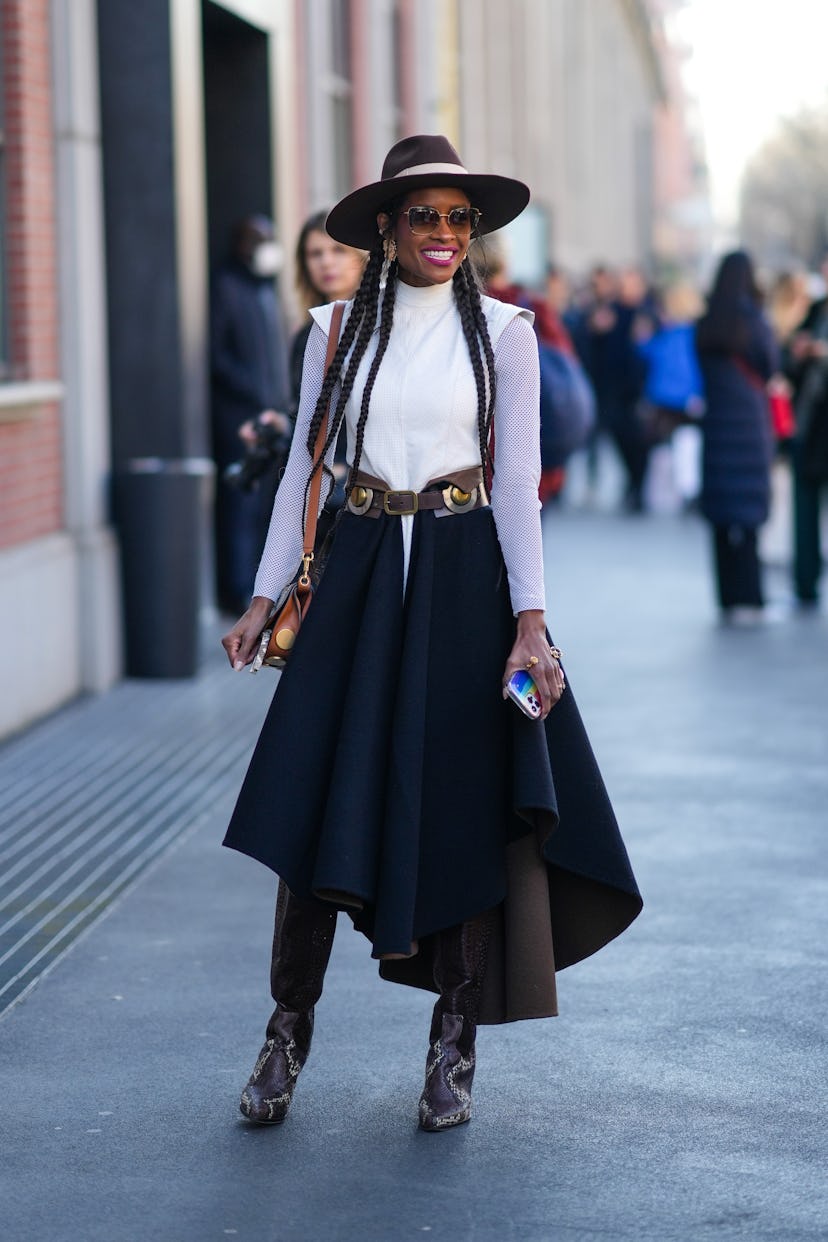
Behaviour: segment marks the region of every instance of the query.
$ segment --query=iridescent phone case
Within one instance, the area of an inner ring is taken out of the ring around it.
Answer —
[[[532,719],[538,719],[542,712],[542,703],[539,690],[534,680],[526,670],[521,669],[513,673],[506,686],[507,694],[526,716]]]

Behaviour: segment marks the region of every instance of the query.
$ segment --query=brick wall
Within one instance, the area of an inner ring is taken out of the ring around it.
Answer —
[[[54,153],[50,72],[49,0],[0,0],[0,46],[2,50],[5,128],[6,219],[4,228],[6,252],[9,382],[58,379],[59,373],[54,201]],[[13,546],[58,530],[62,525],[62,450],[59,406],[45,404],[31,417],[0,423],[0,548]]]

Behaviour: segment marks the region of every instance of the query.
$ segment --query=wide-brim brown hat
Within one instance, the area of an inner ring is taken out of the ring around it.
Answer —
[[[378,237],[376,214],[394,199],[420,187],[459,187],[468,196],[470,203],[482,213],[476,232],[487,233],[499,229],[518,216],[530,200],[530,190],[525,184],[515,179],[499,175],[469,173],[452,145],[443,135],[417,135],[400,140],[390,149],[383,163],[381,180],[355,190],[334,206],[327,218],[326,229],[330,236],[345,244],[362,249],[371,249]]]

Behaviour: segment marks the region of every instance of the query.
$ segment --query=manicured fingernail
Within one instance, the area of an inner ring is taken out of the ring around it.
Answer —
[[[233,666],[234,671],[242,671],[244,667],[244,663],[240,660],[236,660]]]

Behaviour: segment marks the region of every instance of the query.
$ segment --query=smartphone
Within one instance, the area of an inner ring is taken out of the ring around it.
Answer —
[[[507,694],[523,713],[532,719],[538,719],[542,712],[542,703],[538,687],[528,671],[522,669],[514,672],[506,685]]]
[[[254,674],[258,672],[263,665],[272,632],[272,629],[266,628],[262,633],[258,649],[249,671]]]

